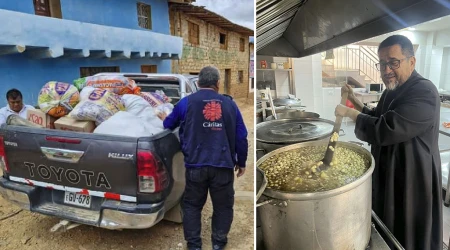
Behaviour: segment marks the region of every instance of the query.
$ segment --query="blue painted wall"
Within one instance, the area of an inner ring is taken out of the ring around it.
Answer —
[[[137,0],[60,0],[63,19],[117,27],[132,29],[147,30],[138,26],[137,9]],[[169,13],[167,0],[139,0],[139,2],[145,3],[151,5],[152,13],[152,31],[165,34],[170,34],[169,21]],[[0,9],[22,12],[30,14],[34,14],[33,0],[0,0]]]
[[[170,61],[164,60],[137,59],[131,60],[117,60],[89,59],[53,59],[33,60],[24,55],[18,54],[0,57],[0,106],[2,107],[7,104],[5,96],[7,91],[12,88],[18,88],[23,94],[25,103],[31,105],[36,105],[39,92],[42,86],[49,81],[60,81],[69,83],[73,83],[73,80],[80,77],[80,67],[90,67],[119,66],[121,72],[141,72],[141,65],[157,65],[158,73],[171,73],[171,67]]]
[[[0,0],[0,9],[4,9],[8,10],[21,12],[28,13],[33,13],[34,15],[34,8],[33,1],[23,0]]]
[[[152,32],[147,32],[138,26],[136,0],[61,0],[62,15],[64,20],[34,16],[33,0],[0,0],[0,23],[8,24],[0,27],[0,45],[13,45],[20,44],[29,46],[50,47],[59,46],[71,48],[102,49],[148,51],[171,53],[182,53],[182,39],[170,36],[168,4],[166,0],[138,0],[152,6]],[[80,67],[92,67],[119,66],[121,72],[141,72],[141,65],[157,65],[158,73],[171,73],[171,60],[151,59],[147,58],[120,60],[84,58],[76,59],[61,58],[51,59],[32,59],[26,54],[14,54],[0,57],[0,107],[7,104],[5,94],[10,88],[17,88],[23,93],[25,104],[36,105],[39,92],[42,86],[49,81],[59,81],[71,83],[80,76]],[[128,30],[79,23],[71,21],[125,28]],[[31,14],[27,15],[12,12],[13,14],[1,12],[1,9]]]

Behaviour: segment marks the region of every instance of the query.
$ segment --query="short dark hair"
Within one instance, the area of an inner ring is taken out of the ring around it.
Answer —
[[[9,100],[9,99],[16,100],[19,96],[22,100],[23,98],[22,93],[18,90],[14,88],[12,89],[10,89],[6,94],[6,99]]]
[[[406,36],[400,35],[392,35],[384,40],[379,46],[378,48],[378,52],[383,48],[389,47],[394,45],[398,45],[401,47],[402,51],[403,54],[408,57],[410,56],[414,56],[414,49],[412,43]]]
[[[203,88],[213,86],[217,86],[217,84],[220,79],[220,74],[219,70],[215,67],[211,66],[207,66],[203,68],[202,68],[200,72],[199,73],[198,86]]]

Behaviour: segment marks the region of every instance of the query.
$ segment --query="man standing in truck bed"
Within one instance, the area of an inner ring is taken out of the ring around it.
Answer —
[[[213,249],[223,249],[227,243],[227,236],[233,220],[234,191],[233,187],[234,177],[233,169],[238,170],[237,178],[245,173],[245,164],[248,152],[247,130],[243,121],[241,113],[233,100],[218,93],[220,76],[219,72],[215,67],[207,66],[200,71],[198,83],[199,91],[180,100],[168,117],[160,116],[164,121],[164,128],[174,129],[180,125],[179,135],[182,149],[185,158],[186,172],[186,186],[182,205],[183,211],[183,222],[185,239],[189,249],[201,249],[202,245],[201,236],[201,211],[207,199],[207,195],[209,190],[214,210],[212,220],[212,239]]]

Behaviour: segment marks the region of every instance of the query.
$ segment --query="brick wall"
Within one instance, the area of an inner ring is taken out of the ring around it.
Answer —
[[[249,91],[249,36],[241,35],[235,32],[222,29],[212,24],[180,12],[175,12],[170,9],[170,27],[172,35],[183,37],[184,43],[182,60],[174,60],[172,64],[172,72],[182,74],[197,73],[205,66],[211,65],[217,67],[220,71],[221,76],[220,87],[220,92],[230,94],[235,98],[244,97],[248,97]],[[196,23],[199,27],[199,44],[190,44],[189,39],[188,27],[189,22]],[[219,41],[220,33],[226,33],[228,41],[227,49],[221,49]],[[230,78],[228,90],[227,92],[224,86],[226,69],[229,69],[229,74]],[[244,38],[245,51],[240,51],[240,38]],[[238,71],[243,71],[242,83],[238,83]]]

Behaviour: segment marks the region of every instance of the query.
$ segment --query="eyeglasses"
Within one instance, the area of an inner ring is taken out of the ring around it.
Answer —
[[[400,66],[401,61],[406,60],[404,59],[409,59],[411,56],[398,60],[393,60],[389,62],[385,63],[379,63],[375,64],[376,67],[378,71],[385,71],[388,65],[391,70],[398,69]]]

